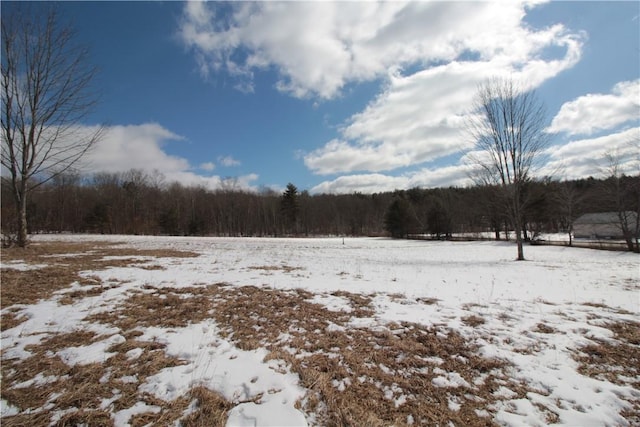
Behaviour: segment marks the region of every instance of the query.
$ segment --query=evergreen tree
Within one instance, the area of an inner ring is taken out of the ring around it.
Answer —
[[[385,230],[389,232],[393,238],[398,238],[406,237],[415,224],[415,214],[411,205],[408,201],[402,198],[395,198],[390,205],[385,215]]]
[[[298,216],[300,209],[298,198],[299,197],[297,188],[293,183],[288,183],[284,192],[281,197],[281,212],[283,219],[283,223],[285,228],[285,232],[297,234],[297,230]]]

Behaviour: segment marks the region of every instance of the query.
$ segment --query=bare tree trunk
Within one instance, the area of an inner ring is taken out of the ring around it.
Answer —
[[[22,247],[26,247],[28,240],[27,215],[27,209],[26,198],[24,196],[18,205],[18,229],[17,242],[18,246]]]
[[[515,230],[516,236],[515,235],[517,246],[517,259],[515,260],[521,261],[525,260],[523,248],[523,240],[522,233],[518,227],[516,226]]]
[[[513,226],[515,231],[515,237],[517,245],[517,259],[515,260],[521,261],[525,260],[523,246],[523,226],[522,215],[519,202],[516,200],[512,207],[512,216],[514,220]]]
[[[639,242],[640,234],[640,210],[639,208],[636,212],[635,231],[634,235],[635,245],[634,252],[639,253],[640,253],[640,240]],[[640,204],[639,202],[639,206],[640,208]],[[640,196],[640,191],[639,194]]]
[[[635,250],[634,239],[632,235],[633,234],[630,229],[629,224],[629,211],[624,211],[619,208],[618,217],[619,217],[620,225],[621,230],[628,249],[629,251],[634,252]]]
[[[569,226],[568,230],[569,240],[569,246],[572,247],[573,239],[573,235],[572,237],[573,231],[573,227],[572,222]]]
[[[13,191],[14,198],[16,205],[16,215],[18,224],[18,228],[15,243],[20,247],[26,247],[28,240],[27,213],[27,203],[26,193],[24,190],[26,184],[24,181],[20,183],[20,187],[14,184]]]

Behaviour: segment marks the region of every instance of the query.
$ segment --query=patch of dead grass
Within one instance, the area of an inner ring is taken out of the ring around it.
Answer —
[[[85,298],[99,296],[104,292],[108,290],[112,289],[119,286],[115,284],[107,285],[99,285],[92,286],[87,289],[81,289],[65,292],[62,296],[58,301],[59,304],[66,305],[70,305],[76,302]]]
[[[51,420],[50,414],[45,412],[38,412],[34,413],[26,413],[2,418],[2,427],[20,427],[43,426],[47,426],[50,424]]]
[[[282,271],[286,273],[291,273],[289,272],[303,270],[305,269],[301,267],[295,267],[284,264],[282,265],[270,265],[252,266],[246,267],[250,270],[261,270],[267,272],[278,271]]]
[[[365,317],[372,316],[375,312],[371,304],[372,302],[372,296],[360,294],[352,293],[344,291],[334,291],[331,295],[344,298],[348,300],[353,310],[350,314],[356,317]]]
[[[286,291],[248,286],[236,288],[220,284],[176,289],[146,287],[143,292],[133,295],[114,312],[100,314],[89,320],[108,322],[133,335],[136,326],[180,327],[212,316],[222,330],[221,335],[233,341],[240,349],[251,350],[264,347],[271,351],[266,358],[283,360],[289,368],[300,376],[302,385],[310,390],[308,396],[299,403],[302,410],[316,413],[324,425],[404,425],[410,413],[418,423],[437,424],[453,423],[472,426],[493,424],[491,419],[477,415],[475,409],[485,409],[496,400],[492,393],[501,384],[509,381],[503,370],[506,362],[478,357],[477,349],[456,332],[440,327],[429,328],[411,323],[394,323],[374,329],[349,327],[349,322],[355,316],[372,316],[371,297],[343,292],[332,294],[348,299],[355,310],[349,313],[329,311],[321,305],[309,301],[313,295],[306,291]],[[200,420],[215,424],[215,420],[225,420],[227,415],[210,414],[211,408],[219,408],[226,414],[231,404],[214,396],[215,403],[199,404],[201,409],[184,420],[184,425],[200,425]],[[433,380],[444,372],[458,373],[470,386],[439,388]],[[158,413],[141,414],[132,421],[132,425],[157,424],[163,415],[169,421],[167,409]],[[128,341],[108,349],[122,356],[134,345]],[[461,403],[461,409],[456,411],[449,408],[450,399]],[[193,397],[205,401],[211,391],[200,389],[207,396]],[[124,376],[128,372],[122,371],[112,376]],[[134,401],[128,401],[123,406],[133,405]],[[184,410],[188,402],[178,405]],[[434,357],[443,361],[436,364]]]
[[[574,357],[580,364],[578,371],[585,375],[623,385],[631,385],[640,388],[640,323],[627,321],[618,322],[601,325],[613,331],[616,342],[592,339],[593,343],[579,348],[579,352]]]
[[[123,329],[126,340],[107,349],[107,353],[116,353],[102,363],[68,366],[55,354],[62,349],[87,345],[105,338],[88,331],[81,330],[64,334],[49,334],[38,343],[24,348],[33,355],[22,360],[2,358],[1,397],[21,411],[18,415],[3,418],[1,424],[11,426],[36,425],[114,425],[109,412],[101,408],[102,401],[111,400],[111,410],[126,409],[141,401],[160,407],[159,414],[140,414],[132,419],[133,425],[146,425],[145,417],[162,425],[172,424],[183,416],[191,401],[183,398],[173,402],[165,402],[147,394],[138,392],[138,385],[148,377],[166,368],[184,364],[181,360],[166,355],[163,344],[136,340],[143,332],[132,330],[137,326],[183,326],[194,320],[205,318],[209,307],[200,297],[204,290],[197,288],[171,290],[149,289],[132,295],[129,300],[114,313],[102,313],[103,321],[110,321]],[[2,269],[2,307],[34,303],[76,283],[88,288],[66,292],[58,302],[69,305],[79,299],[98,295],[116,285],[104,286],[96,277],[82,277],[79,272],[131,266],[150,269],[163,268],[153,265],[140,265],[140,257],[193,257],[199,254],[172,250],[138,250],[91,243],[81,244],[57,243],[33,244],[25,249],[4,249],[2,255],[3,261],[12,260],[47,266],[33,270],[25,271]],[[184,425],[224,425],[230,404],[217,394],[195,389],[190,395],[196,409],[185,421]],[[19,310],[6,310],[2,317],[2,330],[17,326],[26,318],[19,315]],[[53,418],[55,411],[63,411],[64,415],[57,422]]]
[[[42,299],[51,297],[53,293],[69,286],[74,282],[82,282],[83,279],[78,275],[78,269],[67,265],[54,265],[35,270],[25,271],[10,269],[2,269],[2,292],[0,296],[0,302],[3,308],[16,304],[32,304]]]
[[[124,342],[111,346],[106,352],[116,354],[103,362],[71,366],[64,363],[54,352],[62,349],[97,341],[100,337],[84,330],[71,333],[55,335],[44,340],[39,345],[30,345],[27,350],[34,355],[24,360],[3,360],[2,369],[2,398],[21,411],[19,415],[3,418],[3,424],[10,425],[46,425],[51,422],[54,410],[72,411],[61,418],[56,425],[78,425],[84,422],[88,425],[113,425],[106,423],[105,410],[100,408],[104,400],[112,400],[111,410],[120,410],[130,408],[140,401],[149,400],[149,396],[138,393],[138,386],[150,376],[157,374],[160,370],[180,365],[184,362],[174,357],[167,356],[163,345],[156,342],[137,341],[131,336]],[[166,402],[156,399],[153,404],[160,404],[162,413],[172,411],[172,402]],[[140,354],[132,358],[128,352],[134,349],[140,349]],[[134,382],[122,380],[124,377],[135,378]],[[179,418],[184,412],[179,412],[175,419]],[[36,422],[36,420],[46,420],[46,422]],[[26,416],[29,409],[32,413]],[[38,378],[42,380],[32,381]]]
[[[54,425],[57,427],[73,427],[77,426],[106,427],[115,426],[109,412],[102,410],[80,410],[78,411],[71,412],[60,418],[60,420]]]
[[[640,391],[640,323],[629,321],[620,321],[603,325],[614,333],[615,342],[593,339],[593,343],[579,348],[574,355],[574,359],[579,362],[578,372],[590,377],[620,385],[629,386]],[[640,395],[636,393],[636,398],[630,401],[631,407],[621,414],[634,425],[640,424]]]
[[[4,331],[15,327],[21,324],[28,319],[28,317],[19,313],[19,309],[18,311],[8,311],[2,314],[0,318],[0,331]]]
[[[5,308],[15,304],[32,304],[42,299],[49,298],[56,292],[69,286],[74,282],[83,285],[95,285],[95,279],[82,277],[79,273],[83,271],[93,271],[102,270],[112,267],[125,267],[141,262],[136,257],[174,258],[179,257],[195,257],[200,255],[192,252],[169,250],[145,250],[120,247],[116,247],[112,244],[97,242],[80,243],[62,242],[48,242],[46,243],[33,243],[26,248],[17,248],[2,249],[1,255],[3,262],[12,261],[19,261],[35,265],[46,265],[46,267],[25,271],[6,268],[1,269],[2,291],[0,298],[0,305]],[[104,257],[117,257],[115,260]],[[149,268],[156,268],[153,266],[145,266]]]
[[[229,409],[233,406],[218,393],[214,392],[203,386],[199,386],[191,389],[189,393],[190,399],[195,400],[195,411],[181,419],[181,425],[188,427],[204,426],[217,427],[225,427]]]
[[[636,322],[626,321],[628,322],[621,322],[611,323],[606,326],[614,332],[614,337],[616,339],[633,346],[640,346],[640,323]]]
[[[554,328],[550,326],[545,323],[542,322],[537,324],[535,328],[532,330],[535,332],[546,334],[551,334],[558,333],[557,329]]]
[[[603,310],[619,314],[628,315],[632,315],[633,313],[627,310],[620,308],[614,308],[602,303],[588,302],[586,302],[582,304],[584,306],[603,309]]]
[[[474,315],[470,315],[461,318],[462,322],[466,325],[472,327],[476,327],[481,325],[485,323],[486,322],[484,318],[480,316]]]
[[[104,312],[89,316],[87,321],[106,323],[119,327],[123,331],[129,331],[137,327],[153,326],[160,327],[183,327],[194,322],[199,322],[211,317],[210,312],[213,306],[211,300],[202,294],[210,293],[209,287],[190,287],[177,289],[146,287],[144,292],[133,293],[128,299],[115,310],[110,312]],[[216,288],[220,285],[213,285],[212,288]]]
[[[349,327],[348,323],[355,313],[333,312],[306,300],[308,294],[253,287],[219,289],[215,299],[213,315],[226,336],[234,341],[238,347],[248,350],[265,347],[271,351],[267,358],[284,360],[293,372],[299,375],[303,386],[310,390],[308,395],[300,404],[303,410],[316,413],[323,425],[405,425],[410,414],[417,424],[443,425],[449,422],[467,426],[492,425],[490,418],[478,416],[475,409],[484,409],[496,399],[491,392],[498,387],[498,377],[502,383],[509,380],[502,372],[506,362],[479,357],[476,349],[455,331],[427,327],[411,323],[391,324],[375,329]],[[469,383],[469,387],[439,387],[432,381],[441,374],[435,368],[448,372],[456,372]],[[449,399],[455,399],[462,404],[458,412],[449,408]],[[336,293],[353,301],[352,294]],[[289,338],[283,342],[281,333],[287,333]],[[434,358],[442,359],[442,364],[435,364]],[[473,384],[481,376],[482,384]],[[359,304],[369,303],[366,297]]]

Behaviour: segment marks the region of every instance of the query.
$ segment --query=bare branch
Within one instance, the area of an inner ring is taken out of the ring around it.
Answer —
[[[493,79],[481,85],[478,90],[473,107],[473,113],[468,116],[466,129],[469,136],[475,143],[477,154],[468,157],[477,167],[476,181],[487,185],[496,183],[501,185],[508,202],[506,209],[516,232],[516,239],[518,243],[518,259],[524,259],[522,251],[521,232],[524,225],[523,212],[525,204],[523,187],[531,178],[535,169],[539,167],[550,137],[546,131],[546,113],[543,105],[538,100],[534,92],[522,90],[512,79]]]
[[[26,238],[26,198],[29,191],[69,169],[102,137],[105,127],[97,126],[92,133],[78,134],[78,126],[96,104],[97,97],[91,86],[97,68],[88,65],[88,51],[86,47],[74,43],[75,34],[72,28],[60,24],[54,5],[46,4],[13,3],[2,10],[2,103],[1,132],[2,146],[1,159],[2,173],[10,175],[14,198],[19,210],[20,234],[18,238],[20,244],[24,246]]]

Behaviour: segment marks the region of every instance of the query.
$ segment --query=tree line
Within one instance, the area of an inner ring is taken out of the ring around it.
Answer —
[[[60,232],[83,233],[213,236],[321,236],[330,235],[407,237],[413,234],[426,234],[438,239],[446,239],[458,233],[491,233],[498,240],[513,228],[505,208],[504,195],[499,185],[484,185],[471,187],[417,188],[370,194],[309,194],[290,183],[282,194],[269,189],[252,192],[239,189],[231,183],[216,191],[197,186],[185,186],[175,182],[167,183],[160,173],[147,173],[141,170],[131,170],[124,173],[98,173],[89,178],[73,173],[60,174],[31,192],[28,211],[29,233],[55,233]],[[523,235],[526,242],[537,233],[569,233],[576,218],[584,213],[610,211],[640,211],[640,176],[621,176],[602,179],[592,178],[561,182],[548,179],[528,181],[523,190]],[[2,231],[6,234],[16,232],[18,220],[10,186],[2,182]]]

